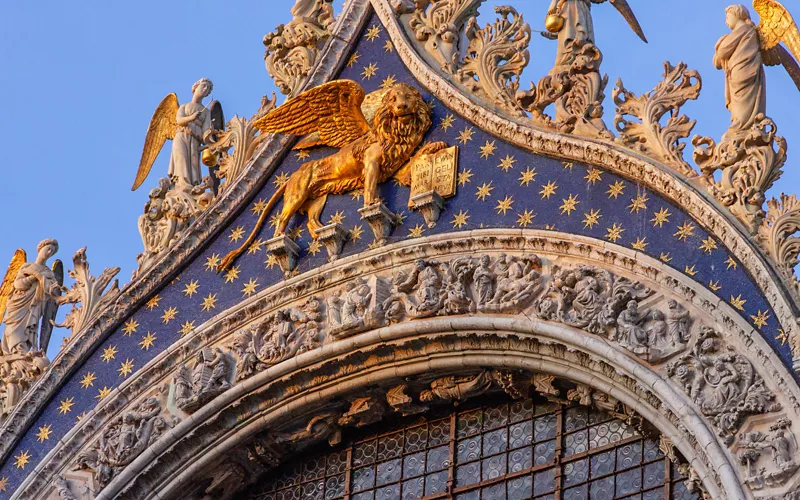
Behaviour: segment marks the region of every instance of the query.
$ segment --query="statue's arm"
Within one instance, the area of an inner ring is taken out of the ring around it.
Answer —
[[[185,113],[185,107],[181,106],[178,110],[176,114],[176,122],[178,126],[184,126],[194,121],[201,112],[196,112],[191,114],[187,116]]]
[[[20,290],[26,290],[38,282],[38,276],[29,272],[26,268],[21,268],[14,282],[14,288]]]

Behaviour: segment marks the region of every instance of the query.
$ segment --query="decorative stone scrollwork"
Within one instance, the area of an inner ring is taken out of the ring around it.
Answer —
[[[176,418],[169,419],[162,415],[162,408],[158,398],[150,397],[142,401],[132,410],[125,413],[115,421],[108,425],[93,448],[89,451],[78,456],[75,470],[91,470],[95,480],[101,487],[105,487],[113,478],[117,472],[129,464],[162,435],[175,425]]]
[[[237,357],[235,381],[240,381],[282,361],[321,346],[326,336],[322,323],[323,319],[320,299],[311,296],[300,308],[282,309],[256,324],[237,333],[233,342],[229,347]]]
[[[717,429],[719,435],[728,445],[732,442],[745,416],[780,411],[781,405],[775,401],[775,394],[766,387],[763,380],[746,357],[737,353],[729,346],[725,346],[718,332],[711,327],[701,326],[699,336],[690,352],[667,366],[667,374],[679,383],[705,416],[709,418]]]
[[[302,86],[318,59],[321,46],[330,36],[329,26],[334,22],[334,11],[331,0],[297,0],[291,11],[293,18],[287,25],[278,25],[275,31],[264,36],[263,43],[266,47],[265,56],[265,65],[268,72],[281,92],[286,95],[292,95]]]
[[[509,6],[497,6],[494,11],[500,16],[493,24],[488,24],[483,28],[479,28],[476,17],[469,18],[466,28],[466,37],[469,41],[463,63],[457,72],[457,77],[462,85],[474,94],[508,112],[521,117],[525,116],[516,99],[516,94],[519,88],[519,77],[529,61],[528,45],[530,41],[531,31],[530,27],[516,10]]]
[[[694,136],[692,140],[694,147],[694,160],[700,168],[710,193],[740,219],[753,235],[757,232],[765,214],[763,208],[765,193],[782,175],[782,167],[786,160],[787,143],[784,138],[776,135],[777,128],[773,120],[760,113],[749,131],[724,138],[718,145],[709,137]],[[721,170],[721,177],[719,181],[714,180],[714,172]]]
[[[798,256],[800,252],[800,237],[796,236],[800,228],[800,200],[794,195],[781,194],[780,198],[767,201],[767,212],[766,217],[758,229],[757,239],[776,266],[781,276],[790,288],[794,290],[800,299],[800,284],[794,272],[794,268],[798,265]]]
[[[212,154],[219,154],[217,177],[224,181],[219,187],[220,193],[237,178],[247,163],[253,156],[255,151],[267,135],[258,133],[258,129],[253,125],[253,121],[235,115],[228,123],[226,129],[218,135],[218,140],[208,146]],[[267,109],[262,108],[257,115],[268,112],[270,103],[274,108],[274,101],[266,103]],[[228,152],[233,147],[233,154]]]
[[[741,464],[746,467],[747,473],[746,482],[751,488],[758,490],[783,485],[800,467],[796,459],[798,448],[794,435],[788,430],[792,423],[788,418],[781,418],[769,428],[769,434],[758,431],[754,431],[740,435],[740,446],[745,449],[739,453],[739,459]],[[768,448],[771,452],[771,456],[774,467],[769,471],[766,467],[757,468],[762,452]]]
[[[424,43],[424,48],[440,66],[441,70],[454,75],[460,63],[460,49],[459,44],[467,21],[478,14],[478,8],[484,0],[438,0],[428,1],[394,0],[393,6],[397,13],[411,13],[410,26],[417,40]]]
[[[618,79],[617,84],[612,93],[614,101],[618,107],[614,122],[619,135],[618,141],[627,146],[654,158],[690,177],[697,177],[697,173],[685,160],[682,153],[686,145],[679,141],[688,138],[697,121],[690,121],[688,117],[680,114],[680,108],[689,100],[697,100],[702,88],[702,79],[696,70],[688,70],[686,64],[682,62],[675,66],[665,61],[663,80],[653,90],[638,97],[624,87],[622,80]],[[628,121],[626,114],[639,119],[640,123]],[[662,125],[661,120],[669,112],[669,117],[666,124]]]
[[[230,379],[231,375],[231,369],[223,351],[218,348],[204,348],[198,353],[194,367],[190,369],[187,364],[182,364],[173,376],[174,394],[174,399],[176,406],[186,413],[192,413],[231,387]]]
[[[73,286],[63,295],[56,300],[60,305],[67,304],[72,304],[72,308],[67,314],[63,323],[54,325],[63,328],[70,328],[73,334],[77,333],[83,330],[98,311],[102,310],[116,299],[120,292],[117,280],[111,281],[120,271],[120,267],[107,268],[96,278],[90,275],[88,260],[86,258],[86,246],[74,253],[73,260],[74,268],[67,272],[69,276],[75,280]],[[106,290],[110,282],[111,287]]]
[[[528,91],[521,91],[516,94],[516,98],[522,108],[529,112],[534,122],[565,133],[571,133],[591,137],[597,137],[608,140],[613,138],[613,134],[608,130],[602,119],[604,111],[602,104],[605,97],[604,91],[608,83],[608,75],[600,76],[599,70],[603,59],[602,52],[593,43],[578,39],[572,43],[570,62],[555,68]],[[545,113],[545,109],[552,104],[556,105],[556,115],[553,119]]]
[[[149,194],[149,201],[145,204],[144,213],[138,218],[138,226],[144,247],[144,252],[137,256],[138,270],[134,272],[134,276],[152,266],[162,254],[181,234],[191,223],[210,204],[214,197],[212,190],[214,181],[209,177],[203,177],[203,183],[196,186],[190,185],[178,179],[174,182],[168,178],[160,178],[158,187],[152,189]]]

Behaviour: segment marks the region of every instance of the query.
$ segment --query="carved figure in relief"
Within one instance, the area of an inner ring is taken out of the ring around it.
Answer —
[[[469,295],[467,280],[473,272],[474,266],[471,258],[459,258],[451,262],[447,269],[444,300],[443,307],[444,314],[464,314],[470,312],[474,312],[476,308],[475,303]]]
[[[670,340],[673,346],[679,344],[684,344],[689,341],[690,327],[690,316],[688,311],[674,299],[668,300],[668,328]]]
[[[744,356],[737,354],[729,347],[723,349],[723,343],[718,333],[712,328],[703,325],[700,330],[700,335],[691,351],[667,366],[667,374],[683,385],[685,391],[700,409],[716,426],[719,434],[726,442],[731,442],[743,419],[748,415],[780,411],[781,405],[775,401],[775,394],[766,387],[764,382],[751,363]]]
[[[740,434],[739,438],[740,444],[745,450],[739,453],[740,464],[746,466],[747,474],[745,481],[750,487],[756,490],[784,485],[800,467],[796,461],[797,443],[793,433],[789,431],[792,421],[784,417],[769,427],[769,432],[754,431],[747,433]],[[772,467],[758,467],[764,450],[771,450]]]
[[[336,80],[307,91],[293,98],[254,123],[262,132],[285,133],[300,135],[318,131],[320,140],[306,143],[307,147],[325,145],[340,148],[337,153],[301,165],[276,192],[269,201],[248,238],[239,248],[229,253],[220,264],[219,270],[226,269],[250,245],[262,228],[272,209],[282,196],[284,203],[276,226],[275,237],[283,235],[292,216],[301,211],[307,212],[309,232],[314,237],[323,224],[319,220],[328,195],[342,193],[358,189],[364,189],[364,207],[378,203],[377,186],[394,175],[401,183],[409,184],[411,175],[406,170],[413,155],[434,153],[447,147],[445,143],[438,142],[426,144],[417,150],[425,133],[431,125],[431,107],[423,99],[418,90],[406,84],[396,84],[386,91],[370,125],[361,109],[365,94],[363,89],[358,83],[348,80]]]
[[[78,497],[73,494],[69,487],[67,480],[62,476],[56,477],[55,483],[56,489],[59,495],[60,500],[78,500]]]
[[[76,469],[87,469],[92,471],[95,479],[101,487],[105,487],[111,480],[117,472],[129,464],[149,446],[153,444],[161,435],[173,426],[175,419],[169,421],[161,415],[162,409],[159,400],[154,397],[149,397],[139,403],[136,407],[108,425],[92,449],[79,455],[76,462]]]
[[[627,348],[636,352],[642,349],[646,349],[649,344],[648,333],[643,326],[644,321],[650,316],[650,311],[643,311],[639,310],[637,301],[632,300],[627,303],[626,308],[620,314],[617,319],[617,339]]]
[[[480,257],[478,266],[473,273],[473,280],[475,284],[477,293],[476,299],[479,304],[487,304],[494,296],[494,288],[496,277],[493,270],[490,267],[490,258],[487,254]]]
[[[343,297],[338,294],[334,295],[328,299],[329,316],[332,330],[345,330],[358,327],[364,325],[367,318],[368,307],[372,298],[372,293],[369,284],[362,278],[356,278],[355,280],[348,283]]]
[[[420,393],[420,401],[425,402],[431,402],[436,400],[451,401],[461,401],[482,394],[491,388],[494,381],[491,371],[485,370],[477,375],[471,376],[450,376],[438,379],[431,383],[430,389],[424,390]]]
[[[192,413],[211,400],[231,387],[229,379],[229,372],[228,363],[222,350],[218,348],[205,348],[198,353],[195,365],[190,374],[187,365],[182,365],[173,377],[175,388],[175,403],[181,410]]]
[[[248,378],[269,367],[300,354],[320,347],[324,341],[326,333],[322,325],[323,317],[320,300],[316,297],[311,297],[301,307],[282,309],[256,324],[246,328],[235,334],[232,344],[228,346],[233,352],[236,358],[236,382]]]

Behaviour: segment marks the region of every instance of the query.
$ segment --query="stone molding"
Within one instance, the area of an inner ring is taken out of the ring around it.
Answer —
[[[774,309],[778,320],[792,339],[798,339],[798,327],[795,321],[796,303],[760,250],[747,239],[745,228],[714,200],[671,170],[619,146],[538,129],[510,118],[504,118],[459,92],[451,83],[429,67],[412,47],[386,0],[372,0],[372,4],[386,27],[398,52],[413,75],[429,90],[474,124],[514,144],[534,152],[602,167],[644,184],[687,210],[742,261]],[[267,180],[292,143],[291,139],[270,137],[259,149],[240,178],[216,200],[214,206],[199,217],[167,254],[123,289],[117,299],[70,342],[53,362],[51,366],[15,409],[0,430],[0,454],[4,460],[40,410],[52,397],[66,378],[71,375],[126,317],[142,305],[147,297],[168,281],[199,252],[207,241],[234,219],[250,198]],[[330,38],[305,87],[309,88],[328,80],[346,60],[345,55],[355,42],[355,38],[371,13],[370,3],[350,0],[332,30],[338,35]],[[781,373],[776,383],[797,408],[797,386],[763,340],[743,333],[753,331],[735,314],[731,314],[723,324],[743,325],[736,329],[757,349],[756,358],[764,361],[768,374]],[[721,301],[693,282],[682,285],[686,291],[703,297],[708,306],[716,309]],[[225,312],[230,322],[246,316],[243,306]],[[644,255],[631,253],[630,259],[645,259]],[[291,286],[298,281],[291,280],[276,286]],[[678,284],[687,279],[676,276],[671,278]],[[469,237],[468,233],[460,232],[459,237]]]
[[[760,374],[778,395],[786,413],[799,416],[798,391],[786,369],[756,332],[729,305],[698,284],[656,260],[620,246],[584,237],[533,230],[474,230],[466,238],[460,233],[412,240],[341,259],[319,268],[317,272],[295,277],[261,292],[250,300],[197,327],[194,332],[166,350],[133,375],[86,416],[40,464],[15,495],[36,495],[67,467],[80,450],[94,442],[102,429],[155,388],[167,384],[178,367],[195,357],[205,348],[224,345],[236,332],[279,309],[306,302],[314,294],[340,287],[356,278],[366,278],[377,273],[388,273],[424,258],[506,252],[510,255],[536,254],[566,262],[595,264],[613,272],[642,279],[656,292],[685,301],[708,322],[717,323],[727,341],[757,366]],[[716,437],[713,427],[702,417],[677,383],[670,382],[629,351],[604,338],[590,335],[577,329],[539,320],[532,311],[521,316],[473,315],[414,320],[337,340],[271,367],[239,383],[187,417],[170,432],[170,440],[183,432],[197,440],[210,427],[221,436],[230,435],[234,420],[224,416],[226,408],[265,407],[264,401],[273,402],[274,396],[264,396],[256,403],[240,399],[268,381],[275,382],[273,389],[292,386],[287,374],[297,371],[298,380],[317,379],[306,370],[317,366],[323,379],[325,367],[335,366],[330,357],[346,356],[366,362],[369,349],[385,350],[387,342],[415,335],[415,342],[439,344],[439,337],[454,329],[468,333],[482,332],[479,337],[506,338],[505,333],[492,334],[492,328],[521,334],[522,340],[545,344],[563,342],[566,336],[575,339],[563,352],[584,353],[585,359],[607,360],[611,367],[585,376],[590,380],[612,372],[636,378],[625,387],[644,387],[668,391],[673,399],[662,407],[651,394],[639,393],[632,399],[620,397],[607,386],[593,386],[598,390],[610,394],[658,425],[657,414],[672,412],[675,429],[685,424],[684,436],[670,434],[686,457],[698,456],[691,448],[715,448],[719,458],[696,458],[696,470],[718,470],[723,457],[730,468],[736,461]],[[190,452],[186,444],[158,441],[110,483],[104,494],[121,494],[124,483],[132,479],[160,453],[177,451],[183,457]],[[699,439],[702,445],[686,444],[690,430],[703,429],[707,436]],[[327,394],[328,383],[308,390],[307,402]],[[510,360],[519,348],[508,345],[499,357]],[[125,490],[134,497],[158,486],[145,480],[144,491]],[[202,454],[212,446],[203,441],[196,452]],[[636,407],[640,402],[653,402],[649,411]],[[352,368],[341,376],[357,376],[356,361]],[[422,372],[437,366],[425,360]],[[570,379],[569,370],[552,373]],[[714,478],[717,492],[726,483]],[[172,461],[158,459],[159,469]],[[642,373],[649,373],[650,381],[641,379]],[[284,396],[298,397],[290,389]],[[781,416],[770,413],[765,421]],[[407,348],[399,346],[393,357]],[[658,370],[663,372],[666,364],[661,362]],[[365,372],[366,384],[373,378]],[[260,420],[253,417],[244,422]]]

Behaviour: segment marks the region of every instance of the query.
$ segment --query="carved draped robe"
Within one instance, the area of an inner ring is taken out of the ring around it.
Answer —
[[[179,107],[177,115],[179,120],[191,115],[196,112],[201,111],[201,116],[194,121],[182,126],[178,126],[175,138],[172,143],[172,149],[168,173],[171,179],[176,182],[180,180],[190,185],[199,185],[202,181],[202,176],[200,162],[200,144],[205,141],[211,130],[211,120],[209,111],[200,104],[190,102]]]
[[[37,347],[37,334],[43,308],[49,296],[48,291],[57,282],[52,270],[35,262],[28,262],[21,267],[14,282],[14,290],[8,301],[5,317],[5,329],[0,346],[4,354],[12,353],[16,350],[24,352]],[[30,285],[23,283],[27,277],[35,277],[36,281]]]
[[[731,113],[731,125],[723,138],[735,138],[750,129],[754,125],[757,114],[766,112],[766,87],[765,76],[758,32],[753,25],[742,23],[735,30],[721,38],[717,43],[713,62],[716,68],[724,70],[726,77],[725,94],[727,107]]]
[[[558,48],[554,67],[551,71],[551,74],[563,71],[568,70],[574,57],[573,44],[576,40],[584,40],[594,43],[594,34],[590,0],[566,0],[562,8],[559,13],[565,20],[564,26],[558,34]]]

